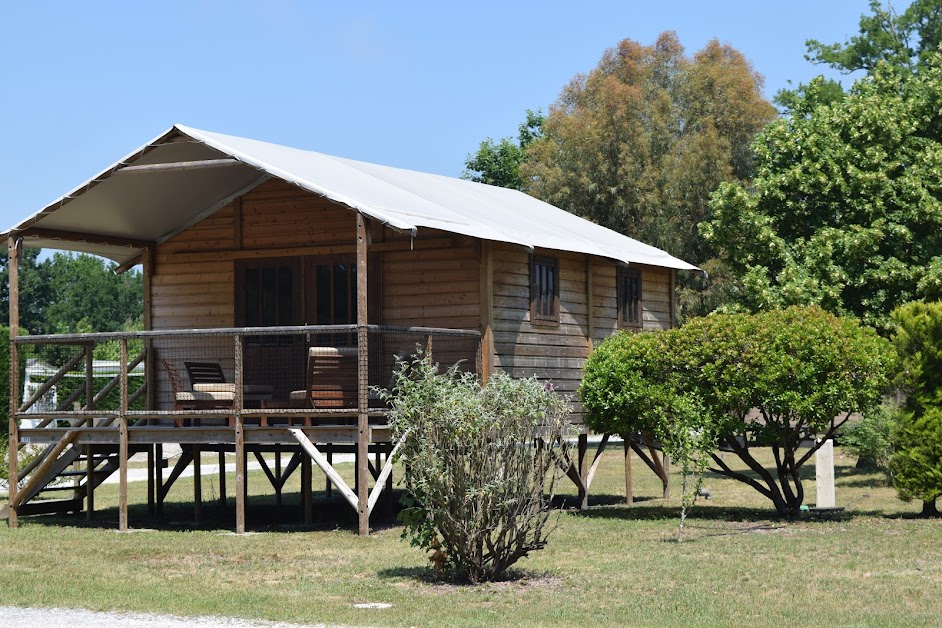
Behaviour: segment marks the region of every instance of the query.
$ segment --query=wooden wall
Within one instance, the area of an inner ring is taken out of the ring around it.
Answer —
[[[228,327],[234,326],[234,261],[239,258],[268,257],[309,253],[312,246],[341,249],[355,250],[355,214],[350,210],[279,180],[272,180],[249,192],[239,199],[157,247],[151,297],[153,329]]]
[[[538,250],[534,254],[559,258],[560,275],[560,320],[558,325],[532,324],[530,320],[530,254],[522,248],[495,244],[493,248],[494,313],[493,329],[494,335],[493,365],[514,377],[534,376],[550,381],[561,391],[575,398],[582,375],[582,368],[594,344],[617,332],[616,264],[609,260],[559,252]],[[669,329],[673,323],[672,311],[673,301],[671,270],[637,265],[642,275],[642,318],[644,330]],[[591,309],[587,299],[590,272],[592,298]]]
[[[237,259],[355,252],[355,213],[347,208],[275,179],[262,185],[156,248],[150,298],[153,330],[235,326],[234,270]],[[560,259],[560,321],[558,325],[532,325],[530,319],[530,253],[519,246],[492,244],[494,365],[515,377],[536,376],[553,382],[560,391],[575,396],[590,347],[617,331],[616,264],[608,259],[537,249],[536,253]],[[423,229],[417,239],[373,224],[370,300],[382,306],[370,321],[391,325],[438,327],[457,329],[482,329],[482,243],[476,239]],[[671,270],[637,265],[642,274],[643,330],[667,329],[673,325],[673,283]],[[587,298],[591,272],[592,304]]]
[[[417,239],[401,250],[382,252],[382,323],[390,325],[418,326],[477,330],[480,324],[479,245],[474,239],[435,231],[424,230]],[[406,240],[405,236],[387,230],[386,244]]]

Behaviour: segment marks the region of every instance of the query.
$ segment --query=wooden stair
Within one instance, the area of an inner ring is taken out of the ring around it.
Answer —
[[[57,455],[53,461],[45,460],[34,469],[34,477],[30,476],[17,496],[16,513],[22,515],[79,512],[84,509],[87,490],[88,473],[87,468],[89,461],[84,447],[70,445]],[[118,449],[117,445],[96,445],[93,451],[91,462],[93,468],[92,475],[93,487],[97,488],[110,476],[119,469]],[[55,450],[48,452],[47,457],[56,454]],[[67,493],[67,497],[50,497]]]

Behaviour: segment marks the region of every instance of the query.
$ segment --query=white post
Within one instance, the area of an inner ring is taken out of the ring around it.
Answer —
[[[816,508],[832,508],[836,507],[835,484],[834,477],[834,463],[833,440],[828,438],[815,454],[816,480]]]

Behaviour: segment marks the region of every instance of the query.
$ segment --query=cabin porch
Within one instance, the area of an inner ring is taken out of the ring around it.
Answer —
[[[247,460],[254,455],[280,498],[287,478],[300,469],[303,522],[311,523],[312,462],[357,513],[363,532],[383,493],[390,494],[394,444],[385,419],[388,407],[374,391],[391,386],[398,359],[424,353],[444,365],[459,363],[463,369],[480,373],[481,336],[478,331],[369,325],[337,325],[261,328],[233,328],[15,337],[11,345],[15,390],[24,390],[11,421],[11,444],[43,448],[39,457],[23,469],[17,469],[16,457],[11,455],[10,518],[14,524],[17,515],[84,510],[89,518],[94,516],[94,490],[113,472],[120,476],[119,530],[128,529],[127,476],[129,457],[135,453],[147,454],[148,511],[159,515],[168,490],[190,464],[198,481],[203,452],[218,452],[222,468],[227,451],[236,454],[235,531],[245,532]],[[355,454],[356,477],[352,487],[337,474],[330,457],[335,453]],[[184,452],[165,477],[161,449],[169,443],[179,444]],[[194,516],[199,519],[203,500],[199,481],[194,482]],[[273,467],[266,464],[261,454],[278,451]],[[52,493],[64,494],[64,499],[44,499]],[[18,384],[24,376],[31,378],[28,387]],[[221,499],[225,499],[226,484],[220,482]],[[101,360],[95,356],[116,356],[118,360]],[[282,468],[281,453],[291,456]]]

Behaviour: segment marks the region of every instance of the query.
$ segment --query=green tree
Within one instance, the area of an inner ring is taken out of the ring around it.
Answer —
[[[539,111],[526,110],[526,120],[519,125],[517,141],[507,136],[496,142],[490,138],[482,141],[476,153],[468,155],[465,162],[465,168],[462,178],[481,183],[520,190],[524,190],[525,184],[520,168],[527,146],[542,137],[543,114]]]
[[[852,413],[865,411],[879,404],[895,363],[891,343],[852,319],[835,317],[818,308],[792,308],[754,314],[716,315],[695,319],[678,329],[658,333],[659,339],[624,333],[604,341],[589,358],[580,392],[587,425],[597,431],[623,433],[635,430],[660,431],[666,441],[679,430],[677,441],[697,435],[697,442],[685,444],[692,453],[712,442],[740,457],[751,473],[734,470],[715,451],[710,453],[715,472],[747,484],[772,501],[780,516],[794,516],[805,499],[799,471],[825,440],[831,438]],[[771,448],[775,468],[765,468],[755,456],[755,448]],[[683,416],[701,414],[701,423],[692,426]],[[821,439],[806,449],[799,449],[814,437]]]
[[[890,459],[889,467],[894,485],[903,500],[922,499],[924,515],[939,516],[936,501],[942,493],[942,302],[925,303],[913,302],[902,306],[893,311],[892,316],[896,329],[893,339],[901,358],[901,368],[896,382],[906,399],[893,440],[894,452]]]
[[[942,42],[942,3],[938,0],[914,0],[902,13],[898,13],[890,3],[885,6],[878,0],[871,0],[869,4],[870,14],[861,15],[859,23],[859,34],[850,38],[842,44],[825,44],[814,39],[805,41],[808,51],[805,58],[814,63],[827,65],[846,73],[860,70],[873,72],[882,61],[914,72],[926,64]]]
[[[57,253],[44,263],[52,292],[57,297],[45,310],[45,328],[52,333],[103,332],[140,328],[143,317],[143,295],[142,274],[132,270],[117,276],[114,272],[114,264],[96,256]]]
[[[812,98],[798,106],[802,113],[772,122],[754,144],[758,157],[757,171],[751,186],[730,182],[722,185],[711,199],[712,219],[701,224],[701,235],[715,247],[723,260],[742,281],[736,301],[751,311],[797,304],[817,304],[832,312],[857,316],[886,332],[891,328],[889,313],[896,305],[919,298],[942,296],[942,76],[938,63],[933,63],[912,80],[902,81],[902,69],[883,64],[870,76],[858,81],[844,99],[821,105]],[[811,94],[820,78],[811,84]]]
[[[39,261],[40,250],[36,249],[24,249],[19,268],[19,305],[20,327],[27,329],[32,333],[46,333],[46,311],[53,299],[54,293],[51,286],[49,265]],[[9,321],[9,255],[0,254],[0,324],[7,325]]]
[[[750,144],[757,132],[776,114],[774,108],[761,96],[762,78],[740,52],[715,40],[689,58],[674,33],[666,32],[650,47],[626,39],[604,54],[597,67],[587,74],[575,77],[563,90],[543,124],[544,137],[528,146],[522,169],[529,193],[571,212],[699,264],[714,256],[711,247],[698,236],[696,224],[708,216],[710,194],[722,180],[748,180],[753,168]]]
[[[697,396],[682,382],[683,374],[671,357],[680,329],[660,333],[623,333],[607,339],[593,352],[585,367],[585,374],[580,390],[585,422],[596,432],[618,434],[627,442],[658,443],[674,464],[680,466],[682,478],[681,494],[682,506],[678,540],[682,539],[684,523],[687,513],[693,506],[702,481],[702,473],[709,466],[710,454],[715,448],[715,434],[709,423],[709,415]],[[656,473],[661,474],[650,457],[642,457]]]

